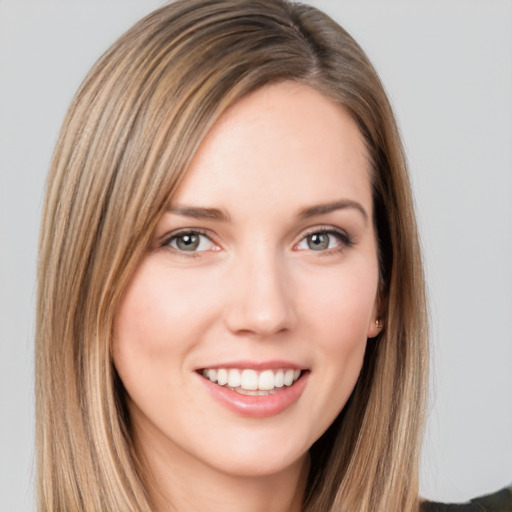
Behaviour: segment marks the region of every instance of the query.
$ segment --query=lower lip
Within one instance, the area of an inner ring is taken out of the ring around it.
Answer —
[[[213,398],[226,408],[235,413],[243,416],[255,418],[262,418],[274,416],[284,411],[297,402],[305,388],[309,372],[305,372],[292,386],[280,388],[275,393],[261,396],[243,395],[226,387],[220,386],[201,376],[199,377]]]

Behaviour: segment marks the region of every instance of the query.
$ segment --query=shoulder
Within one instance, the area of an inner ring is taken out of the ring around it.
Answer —
[[[423,502],[421,506],[421,512],[512,512],[512,485],[492,494],[473,499],[466,503],[456,504],[446,504],[434,502]]]

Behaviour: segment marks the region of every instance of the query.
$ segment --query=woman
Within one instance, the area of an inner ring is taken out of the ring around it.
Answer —
[[[50,173],[41,239],[37,341],[39,490],[41,510],[418,510],[418,461],[427,368],[427,336],[423,277],[410,191],[401,145],[393,117],[378,77],[359,46],[329,18],[311,7],[266,0],[249,2],[192,0],[173,3],[148,16],[122,37],[97,63],[77,94],[63,126]]]

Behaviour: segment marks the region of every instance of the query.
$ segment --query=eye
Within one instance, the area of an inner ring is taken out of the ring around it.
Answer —
[[[182,231],[171,236],[167,239],[164,245],[168,246],[180,252],[190,252],[188,253],[207,251],[216,248],[216,246],[208,236],[198,231]]]
[[[353,244],[350,238],[346,233],[330,228],[320,229],[307,233],[305,237],[294,247],[298,250],[310,250],[319,252],[339,249],[340,250]]]

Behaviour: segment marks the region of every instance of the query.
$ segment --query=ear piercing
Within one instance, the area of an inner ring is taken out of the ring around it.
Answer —
[[[381,329],[382,327],[382,323],[380,319],[376,319],[375,324],[377,328],[377,329]]]

